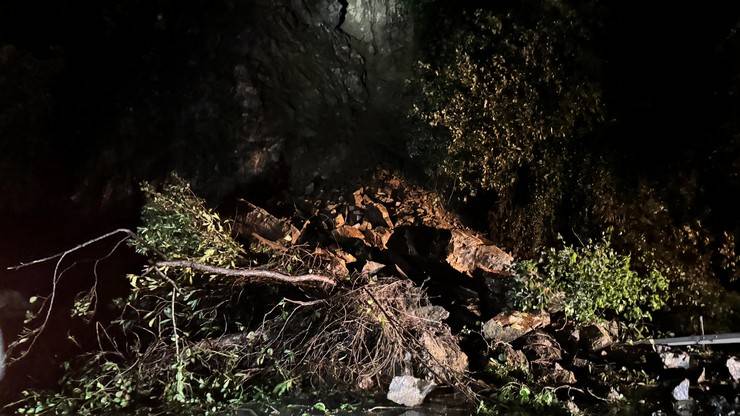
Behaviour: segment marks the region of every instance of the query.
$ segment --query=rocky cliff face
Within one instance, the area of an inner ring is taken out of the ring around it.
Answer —
[[[15,43],[24,28],[5,25],[7,33],[0,32],[0,47],[14,51],[0,61],[0,83],[27,86],[38,98],[25,108],[0,100],[0,135],[8,137],[10,150],[0,157],[1,166],[18,172],[4,172],[0,189],[15,189],[4,182],[15,176],[25,178],[34,194],[19,192],[11,210],[19,212],[38,204],[39,194],[54,195],[64,203],[94,209],[114,204],[132,194],[139,180],[159,177],[172,169],[192,179],[194,186],[215,199],[259,181],[272,186],[302,185],[315,175],[348,174],[400,154],[399,125],[405,116],[404,82],[412,73],[415,52],[413,18],[399,0],[255,0],[248,2],[222,1],[183,5],[172,2],[144,6],[137,1],[130,6],[43,10],[49,19],[38,18],[40,45]],[[33,21],[34,11],[19,6],[5,13],[6,20]],[[39,112],[48,114],[34,125],[34,143],[22,139],[30,131],[20,122]],[[11,154],[32,154],[31,161],[10,164]],[[17,70],[24,61],[43,65],[32,73]],[[45,166],[43,173],[28,166]],[[30,147],[47,151],[36,155]]]
[[[378,159],[372,156],[392,152],[397,142],[398,126],[404,115],[404,82],[411,74],[413,66],[414,44],[413,22],[407,10],[395,0],[372,1],[366,0],[338,1],[337,0],[260,2],[252,13],[253,19],[240,37],[245,65],[253,76],[264,102],[267,131],[290,145],[284,147],[287,165],[291,168],[293,182],[302,180],[314,172],[329,175],[338,171],[346,172],[376,163]]]

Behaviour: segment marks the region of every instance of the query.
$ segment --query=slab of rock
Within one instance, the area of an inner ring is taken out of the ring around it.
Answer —
[[[483,336],[487,339],[493,341],[511,342],[532,331],[550,324],[550,318],[549,314],[545,312],[533,313],[516,311],[500,313],[485,323],[482,328]]]
[[[365,212],[366,217],[373,225],[378,226],[386,227],[392,229],[394,226],[389,213],[385,206],[379,203],[372,202],[367,205]]]
[[[672,353],[674,352],[662,352],[660,356],[665,369],[688,369],[690,365],[690,357],[688,353],[684,352]]]
[[[466,354],[460,350],[458,344],[446,344],[426,332],[421,338],[421,341],[426,350],[433,358],[429,363],[436,373],[443,373],[450,370],[458,373],[462,373],[466,371],[468,366],[468,358]]]
[[[235,226],[235,230],[238,235],[250,237],[254,234],[273,242],[291,243],[295,243],[301,232],[286,219],[276,217],[265,210],[245,200],[239,200],[239,204]]]
[[[447,310],[440,306],[436,305],[426,305],[418,308],[414,310],[414,314],[418,317],[424,319],[432,321],[441,322],[447,319],[450,314]]]
[[[376,274],[381,270],[386,267],[386,265],[381,263],[376,262],[369,260],[368,259],[362,269],[361,274],[369,276],[372,276]]]
[[[672,395],[675,401],[682,401],[689,400],[689,389],[690,383],[689,379],[685,379],[675,387],[672,391]]]
[[[524,338],[522,350],[530,361],[546,365],[562,360],[562,351],[559,344],[557,342],[553,337],[546,333],[541,331],[536,331],[529,334]]]
[[[391,381],[387,395],[387,399],[395,403],[410,407],[420,406],[426,397],[436,386],[433,382],[416,378],[416,377],[405,375],[394,377]]]
[[[332,236],[340,241],[360,240],[364,242],[365,236],[359,228],[348,225],[343,225],[338,227],[332,231]]]
[[[384,250],[387,248],[387,244],[394,232],[387,228],[383,227],[377,227],[372,229],[368,228],[361,231],[365,237],[363,241],[369,246]]]
[[[546,378],[550,384],[557,385],[571,384],[575,384],[577,381],[574,373],[571,371],[562,367],[559,363],[555,363]]]
[[[726,362],[726,366],[730,374],[734,381],[740,381],[740,361],[735,357],[730,357]]]
[[[496,274],[508,274],[513,260],[512,256],[491,243],[477,236],[471,232],[465,231],[461,229],[451,229],[451,237],[447,247],[447,255],[446,260],[448,264],[458,271],[472,276],[473,271],[479,269],[486,272]]]
[[[614,342],[613,337],[617,336],[618,328],[615,323],[609,323],[607,324],[594,324],[586,326],[579,331],[581,342],[591,351],[600,351],[611,346]]]
[[[313,255],[317,258],[321,260],[321,268],[328,272],[329,274],[340,277],[345,277],[349,276],[349,271],[346,265],[347,261],[336,253],[319,247],[314,250]]]

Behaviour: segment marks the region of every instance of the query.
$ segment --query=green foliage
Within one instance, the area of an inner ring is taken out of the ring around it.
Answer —
[[[207,208],[204,201],[196,196],[184,180],[173,174],[168,182],[159,190],[147,183],[140,185],[147,198],[147,203],[142,209],[142,224],[137,230],[138,238],[131,241],[140,254],[160,256],[171,260],[180,259],[187,259],[220,266],[234,265],[235,260],[243,253],[243,248],[230,237],[229,224],[222,221],[217,213]]]
[[[612,313],[632,322],[651,318],[651,312],[663,307],[667,298],[668,281],[661,273],[654,269],[649,269],[645,275],[640,275],[632,269],[630,256],[620,254],[613,249],[609,239],[605,238],[596,243],[590,242],[581,248],[567,245],[557,251],[554,247],[544,252],[539,261],[521,261],[515,267],[516,285],[511,294],[515,306],[524,310],[562,308],[567,317],[581,323],[595,322]]]
[[[82,415],[117,414],[124,411],[128,414],[151,414],[154,409],[166,408],[170,412],[181,414],[216,414],[249,401],[245,382],[256,373],[249,359],[246,342],[213,346],[203,340],[214,339],[230,332],[245,331],[245,326],[241,323],[246,311],[244,304],[247,298],[232,281],[214,276],[201,276],[188,269],[149,268],[137,275],[129,275],[131,291],[127,298],[116,303],[123,308],[121,316],[108,331],[124,335],[117,341],[108,340],[114,349],[87,356],[65,368],[65,374],[57,391],[27,391],[19,411],[23,414],[59,414]],[[228,226],[194,194],[182,179],[175,176],[159,191],[148,184],[141,185],[147,197],[138,237],[131,242],[138,252],[157,258],[186,259],[220,266],[235,265],[244,253],[240,245],[231,238]],[[84,296],[74,301],[73,315],[87,316],[90,300]],[[287,390],[292,384],[282,387]]]
[[[584,34],[575,13],[559,2],[547,2],[547,6],[538,6],[536,14],[526,10],[520,17],[510,11],[499,13],[480,10],[466,17],[460,26],[440,47],[443,51],[433,63],[422,64],[422,98],[414,107],[413,115],[434,129],[437,133],[415,137],[409,144],[411,156],[424,156],[439,160],[444,173],[463,188],[472,191],[483,189],[509,194],[517,182],[522,168],[538,165],[543,176],[550,170],[540,162],[547,148],[560,148],[563,141],[579,135],[578,130],[601,117],[600,91],[577,70],[583,66],[584,53],[579,47]]]
[[[538,391],[525,384],[515,382],[511,382],[500,388],[493,397],[487,400],[481,400],[478,404],[476,414],[483,416],[506,415],[528,415],[544,411],[548,414],[566,414],[559,402],[556,396],[551,388],[544,388]]]

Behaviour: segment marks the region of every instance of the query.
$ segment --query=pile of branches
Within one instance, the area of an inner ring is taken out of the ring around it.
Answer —
[[[294,355],[279,360],[278,364],[296,373],[308,373],[317,383],[338,382],[366,389],[385,387],[394,375],[408,373],[460,388],[467,393],[464,371],[467,367],[467,358],[458,345],[458,340],[442,320],[446,315],[443,309],[431,305],[423,289],[416,286],[409,280],[399,280],[390,278],[369,280],[361,278],[354,281],[355,287],[339,290],[330,298],[309,302],[293,302],[295,306],[285,318],[267,319],[261,330],[274,348],[293,351]]]
[[[393,376],[410,372],[470,394],[465,376],[467,361],[449,327],[444,322],[445,312],[432,306],[423,289],[406,279],[355,274],[339,277],[336,272],[336,255],[323,255],[319,249],[283,245],[260,237],[247,248],[235,239],[231,222],[224,221],[191,191],[187,183],[175,176],[161,190],[144,183],[142,188],[148,199],[138,231],[118,230],[53,256],[18,266],[28,267],[41,262],[56,261],[53,278],[54,290],[28,321],[29,327],[9,349],[10,364],[26,356],[44,331],[52,313],[58,313],[54,298],[56,289],[69,266],[64,261],[86,247],[112,237],[119,237],[109,255],[126,242],[150,260],[141,273],[128,275],[132,290],[127,298],[116,300],[122,315],[108,326],[96,322],[99,350],[65,365],[65,375],[55,391],[25,391],[22,400],[10,406],[22,414],[150,414],[162,411],[212,415],[254,401],[255,387],[272,382],[278,395],[299,384],[315,382],[343,384],[352,389],[385,389]],[[94,287],[78,296],[70,315],[92,320],[96,314],[98,278]]]

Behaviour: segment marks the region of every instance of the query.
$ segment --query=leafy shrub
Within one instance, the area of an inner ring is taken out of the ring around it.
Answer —
[[[464,23],[441,46],[442,52],[433,63],[422,64],[422,98],[414,107],[413,116],[445,135],[419,136],[409,143],[412,156],[430,156],[440,158],[442,171],[463,188],[472,191],[480,189],[508,193],[517,182],[520,168],[538,163],[546,146],[559,147],[561,141],[578,135],[577,129],[598,118],[601,111],[599,90],[576,70],[587,65],[577,61],[585,59],[579,46],[583,31],[574,13],[559,2],[549,2],[534,14],[524,6],[520,16],[510,10],[501,13],[479,10],[466,18]]]
[[[161,268],[157,271],[148,268],[138,275],[129,275],[131,291],[127,298],[115,301],[122,310],[121,316],[105,333],[121,334],[120,339],[103,338],[103,344],[113,347],[113,351],[102,351],[84,356],[65,368],[65,374],[57,391],[28,390],[17,411],[22,414],[54,414],[85,415],[110,414],[154,414],[153,408],[166,407],[169,411],[180,414],[218,414],[248,400],[245,383],[256,371],[244,367],[249,365],[246,342],[220,345],[202,341],[237,331],[244,331],[243,318],[248,318],[245,304],[252,299],[230,280],[201,275],[187,269]],[[142,224],[138,229],[138,235],[130,241],[137,251],[154,259],[184,259],[222,266],[234,266],[245,254],[241,247],[230,235],[229,224],[221,221],[218,214],[207,208],[203,200],[194,195],[185,181],[174,175],[160,190],[146,183],[141,186],[148,200],[142,211]]]
[[[661,273],[654,269],[648,270],[646,275],[641,275],[632,269],[630,256],[620,254],[613,249],[609,239],[605,238],[598,242],[590,242],[582,247],[565,246],[561,249],[552,248],[544,252],[539,261],[525,261],[517,263],[515,272],[517,285],[511,293],[515,306],[524,310],[562,308],[567,317],[581,323],[594,322],[607,317],[610,312],[632,322],[651,318],[651,312],[659,309],[664,306],[667,295],[668,281]]]
[[[180,259],[188,259],[220,266],[232,265],[243,251],[240,245],[230,237],[229,224],[222,221],[217,213],[206,207],[205,202],[194,194],[187,183],[178,176],[173,174],[168,182],[159,190],[147,183],[142,183],[141,188],[147,198],[147,203],[142,209],[142,224],[137,230],[138,238],[133,241],[133,245],[140,254],[160,256],[171,260]]]

